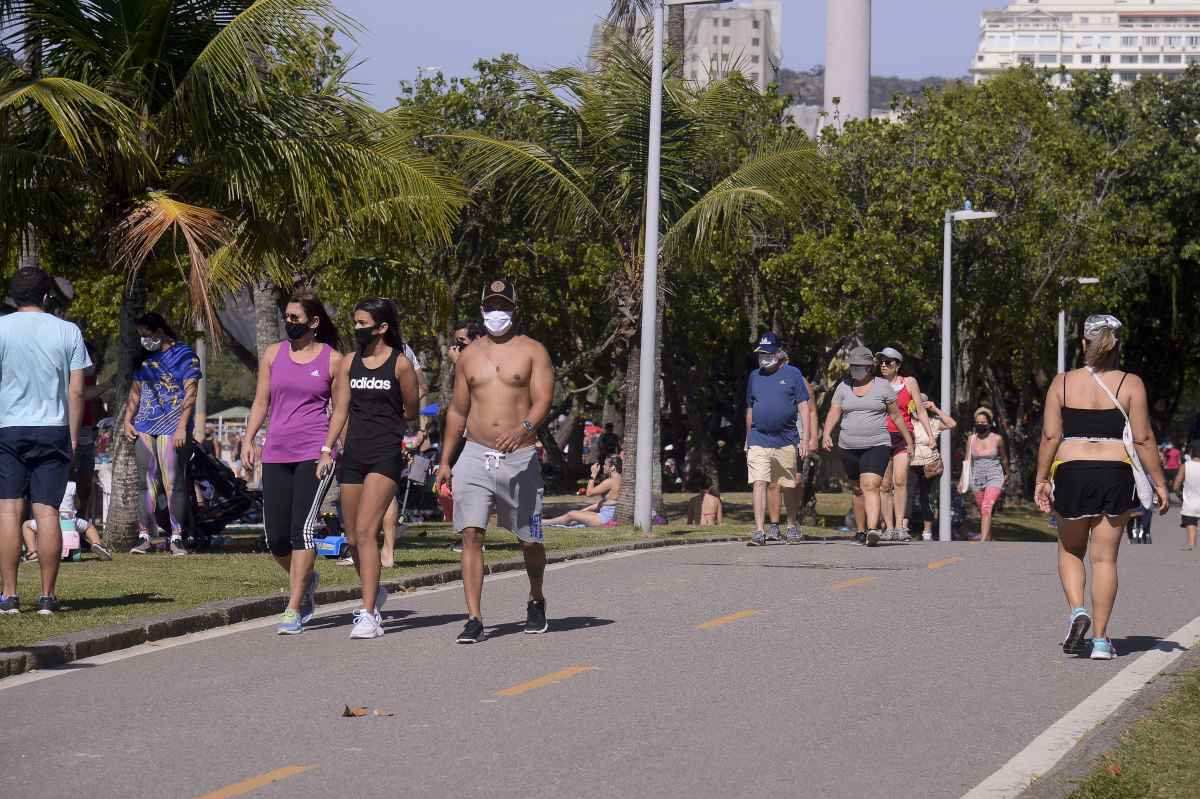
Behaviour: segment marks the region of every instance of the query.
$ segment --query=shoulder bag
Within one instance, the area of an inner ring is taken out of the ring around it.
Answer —
[[[1123,432],[1122,440],[1133,470],[1137,496],[1142,507],[1147,509],[1153,506],[1154,494],[1153,486],[1136,451],[1133,441],[1131,426],[1128,415],[1116,396],[1107,387],[1092,368],[1088,366],[1088,371],[1097,384],[1122,414],[1126,422]]]

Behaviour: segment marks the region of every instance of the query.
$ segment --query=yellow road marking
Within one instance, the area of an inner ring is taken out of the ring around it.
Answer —
[[[577,675],[597,669],[594,667],[577,665],[531,680],[513,686],[495,693],[496,696],[511,697],[519,695],[535,689],[548,686]]]
[[[268,785],[313,769],[318,766],[314,765],[290,766],[264,773],[202,795],[197,799],[230,799],[244,795]]]
[[[927,567],[930,570],[935,570],[960,562],[961,558],[956,556],[952,556],[941,560],[929,563]]]
[[[696,630],[708,630],[735,621],[755,615],[761,612],[759,609],[749,609],[725,615],[700,624],[696,625]]]
[[[863,577],[855,578],[844,581],[834,583],[832,587],[833,590],[844,590],[844,589],[873,582],[876,578],[873,576],[865,576]]]

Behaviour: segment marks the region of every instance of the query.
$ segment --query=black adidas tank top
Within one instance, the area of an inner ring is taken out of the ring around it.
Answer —
[[[403,396],[396,375],[396,361],[403,354],[393,347],[392,354],[376,369],[367,368],[360,353],[354,354],[350,370],[350,396],[346,452],[358,460],[370,463],[398,455],[402,448],[406,427]]]

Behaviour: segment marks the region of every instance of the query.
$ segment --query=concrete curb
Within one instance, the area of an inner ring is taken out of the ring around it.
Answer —
[[[286,595],[276,595],[222,600],[179,612],[123,624],[72,633],[23,647],[15,647],[0,653],[0,679],[37,669],[63,665],[72,661],[103,654],[167,638],[175,637],[281,613],[286,606]],[[695,539],[654,539],[621,543],[604,547],[547,553],[547,563],[552,564],[622,552],[686,545],[736,542],[746,540],[733,535]],[[381,582],[390,591],[411,590],[461,580],[461,569],[455,568]],[[317,594],[318,604],[332,604],[356,599],[360,595],[358,586],[345,586],[320,590]],[[497,574],[525,568],[522,559],[512,559],[489,564],[487,574]],[[853,540],[853,536],[831,536],[820,539],[824,541]]]

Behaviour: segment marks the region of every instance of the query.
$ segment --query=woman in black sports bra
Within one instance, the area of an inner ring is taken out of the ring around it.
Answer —
[[[418,419],[418,381],[414,368],[404,354],[404,346],[399,334],[396,307],[389,299],[371,298],[358,302],[354,314],[357,351],[351,356],[343,358],[337,374],[334,396],[341,399],[334,409],[321,467],[328,468],[325,458],[348,423],[344,450],[338,463],[342,511],[355,565],[362,583],[363,608],[355,613],[351,638],[374,638],[384,634],[378,608],[388,596],[379,585],[381,562],[376,536],[390,502],[394,499],[403,467],[403,439],[407,424]]]
[[[1106,631],[1117,592],[1117,556],[1124,526],[1134,511],[1140,512],[1133,469],[1122,441],[1127,415],[1137,453],[1155,487],[1155,505],[1161,514],[1168,506],[1168,494],[1148,417],[1146,392],[1140,377],[1116,370],[1120,322],[1110,315],[1093,315],[1085,321],[1083,345],[1086,367],[1055,376],[1046,398],[1042,438],[1039,450],[1035,498],[1041,510],[1057,514],[1059,539],[1058,556],[1059,573],[1070,610],[1068,630],[1062,645],[1064,653],[1084,654],[1087,630],[1094,628],[1091,659],[1112,659],[1116,654]],[[1084,607],[1086,569],[1083,561],[1090,539],[1093,574],[1091,615]],[[1122,407],[1115,408],[1109,391]]]

